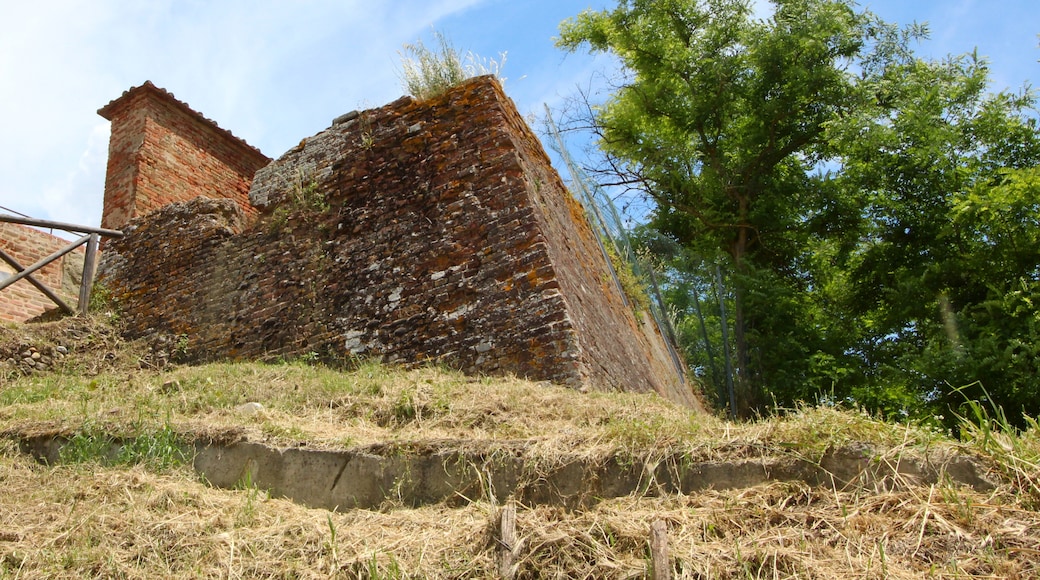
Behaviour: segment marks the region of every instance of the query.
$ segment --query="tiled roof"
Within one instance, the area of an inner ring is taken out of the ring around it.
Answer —
[[[115,99],[97,111],[99,115],[108,120],[112,120],[118,108],[124,103],[137,94],[148,93],[155,95],[179,108],[192,117],[209,126],[233,140],[238,142],[266,158],[265,154],[242,139],[237,137],[229,131],[220,127],[216,122],[206,117],[175,97],[172,93],[155,85],[150,81],[145,81],[142,85],[126,90],[119,98]]]

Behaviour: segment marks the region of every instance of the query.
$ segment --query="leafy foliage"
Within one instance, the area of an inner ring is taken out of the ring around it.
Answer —
[[[988,68],[974,53],[937,61],[916,58],[910,43],[927,36],[926,26],[896,27],[844,0],[774,0],[770,19],[755,18],[747,1],[729,0],[639,2],[622,0],[614,11],[587,11],[563,23],[558,41],[563,48],[613,52],[622,61],[626,76],[605,103],[588,107],[603,156],[600,174],[610,183],[639,190],[655,203],[643,240],[668,265],[666,290],[676,310],[690,363],[726,404],[719,361],[733,359],[737,410],[746,415],[799,402],[852,402],[892,416],[944,417],[948,426],[963,397],[953,386],[979,384],[1013,416],[1040,413],[1036,301],[1040,276],[1037,174],[1040,150],[1032,93],[987,93]]]
[[[987,68],[973,54],[937,62],[915,61],[891,68],[892,96],[882,101],[875,119],[835,127],[835,143],[843,152],[844,172],[835,179],[841,188],[861,196],[861,231],[854,248],[839,261],[851,284],[842,301],[848,312],[861,322],[861,333],[852,345],[861,355],[863,373],[856,394],[879,406],[946,415],[964,401],[956,386],[971,384],[984,387],[1018,424],[1022,413],[1040,413],[1040,386],[1035,382],[1037,358],[1034,312],[1029,306],[1035,294],[1040,253],[1036,244],[1037,204],[1036,164],[1040,161],[1040,143],[1034,118],[1026,114],[1033,103],[1033,95],[986,94]],[[978,387],[970,394],[976,401],[990,398]]]

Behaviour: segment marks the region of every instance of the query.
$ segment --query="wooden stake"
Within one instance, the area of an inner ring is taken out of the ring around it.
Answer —
[[[498,551],[499,555],[499,576],[505,580],[512,580],[515,576],[518,566],[516,561],[521,547],[516,535],[516,509],[514,500],[509,500],[502,508],[500,514],[500,535]]]
[[[672,580],[672,568],[670,559],[667,532],[667,525],[665,521],[661,520],[656,520],[651,526],[650,544],[653,573],[653,580]]]

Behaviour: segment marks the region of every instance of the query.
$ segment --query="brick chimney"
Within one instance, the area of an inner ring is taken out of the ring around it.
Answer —
[[[97,112],[112,123],[101,227],[119,229],[132,218],[145,215],[170,203],[190,200],[199,197],[234,199],[249,216],[256,216],[257,210],[249,203],[248,194],[255,172],[269,163],[270,158],[178,100],[170,93],[147,81],[140,86],[132,88]]]

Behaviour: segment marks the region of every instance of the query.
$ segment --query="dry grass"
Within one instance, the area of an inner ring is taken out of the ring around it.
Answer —
[[[81,466],[44,468],[9,451],[0,460],[5,493],[0,498],[0,511],[6,515],[0,526],[0,577],[44,578],[119,577],[154,578],[187,577],[297,577],[316,578],[368,568],[373,562],[383,571],[395,557],[415,567],[420,561],[407,555],[422,545],[413,542],[438,536],[462,544],[469,529],[480,539],[487,521],[479,509],[451,510],[437,507],[388,513],[358,511],[338,514],[304,508],[285,500],[273,499],[254,489],[227,491],[207,487],[187,472],[159,475],[137,468],[126,470]],[[425,558],[438,562],[459,546],[439,541],[427,548]]]
[[[159,475],[144,470],[39,466],[8,448],[0,457],[0,470],[5,492],[0,498],[0,577],[41,578],[120,577],[316,578],[329,576],[465,578],[494,576],[494,506],[479,501],[463,506],[332,513],[302,507],[251,489],[232,491],[211,489],[185,471]],[[659,518],[667,523],[676,578],[955,578],[959,577],[1030,578],[1040,574],[1040,514],[1016,507],[1014,497],[1002,494],[985,495],[936,487],[882,493],[838,492],[793,484],[774,484],[746,489],[666,498],[629,497],[607,501],[583,512],[540,506],[520,508],[516,525],[522,544],[519,577],[609,578],[640,577],[647,572],[647,541],[650,524]]]
[[[817,458],[828,448],[851,441],[926,447],[938,438],[935,433],[875,421],[863,414],[806,408],[784,419],[744,424],[729,423],[709,416],[694,415],[655,396],[619,393],[589,393],[581,396],[568,388],[510,378],[474,378],[435,368],[405,370],[367,363],[350,372],[303,364],[224,363],[152,369],[137,362],[149,356],[139,344],[123,348],[107,343],[75,347],[58,371],[25,377],[12,370],[0,373],[0,416],[9,431],[71,433],[86,425],[101,426],[115,435],[133,435],[170,424],[187,433],[239,432],[253,440],[288,445],[304,439],[311,445],[337,447],[436,440],[527,441],[548,451],[559,448],[594,457],[609,451],[679,450],[701,460],[745,455],[756,446],[777,446]],[[263,411],[253,414],[243,413],[236,408],[250,401],[262,404]],[[108,335],[100,331],[86,334],[87,340]]]
[[[337,448],[388,443],[404,447],[425,442],[522,442],[531,454],[542,458],[679,453],[696,460],[728,461],[750,456],[790,454],[816,461],[830,448],[863,441],[880,449],[879,462],[960,446],[941,434],[917,428],[878,422],[858,412],[807,408],[783,418],[740,425],[691,414],[653,397],[619,394],[589,394],[513,379],[475,379],[436,369],[402,370],[367,364],[349,373],[298,364],[217,364],[163,369],[139,368],[149,355],[141,345],[122,345],[101,321],[62,322],[38,327],[0,327],[0,343],[64,344],[72,352],[54,372],[24,377],[9,368],[0,377],[0,465],[0,578],[164,577],[269,578],[449,578],[496,577],[495,524],[499,507],[484,501],[454,502],[413,509],[387,504],[382,511],[353,510],[339,513],[308,509],[247,486],[237,491],[211,488],[185,467],[161,471],[86,463],[43,467],[20,453],[12,441],[26,434],[101,431],[115,435],[138,435],[170,428],[185,437],[230,435],[286,445],[305,440],[309,447]],[[643,578],[649,571],[648,530],[656,519],[667,523],[675,578],[1030,578],[1040,576],[1040,516],[1030,493],[1035,474],[1008,478],[992,492],[980,493],[948,483],[840,489],[783,483],[655,498],[633,495],[574,510],[547,506],[520,506],[517,515],[519,578]],[[1035,432],[1017,437],[1016,466],[1033,466],[1040,451]],[[248,415],[235,407],[250,401],[262,403],[263,411]],[[986,455],[984,447],[964,450]]]

